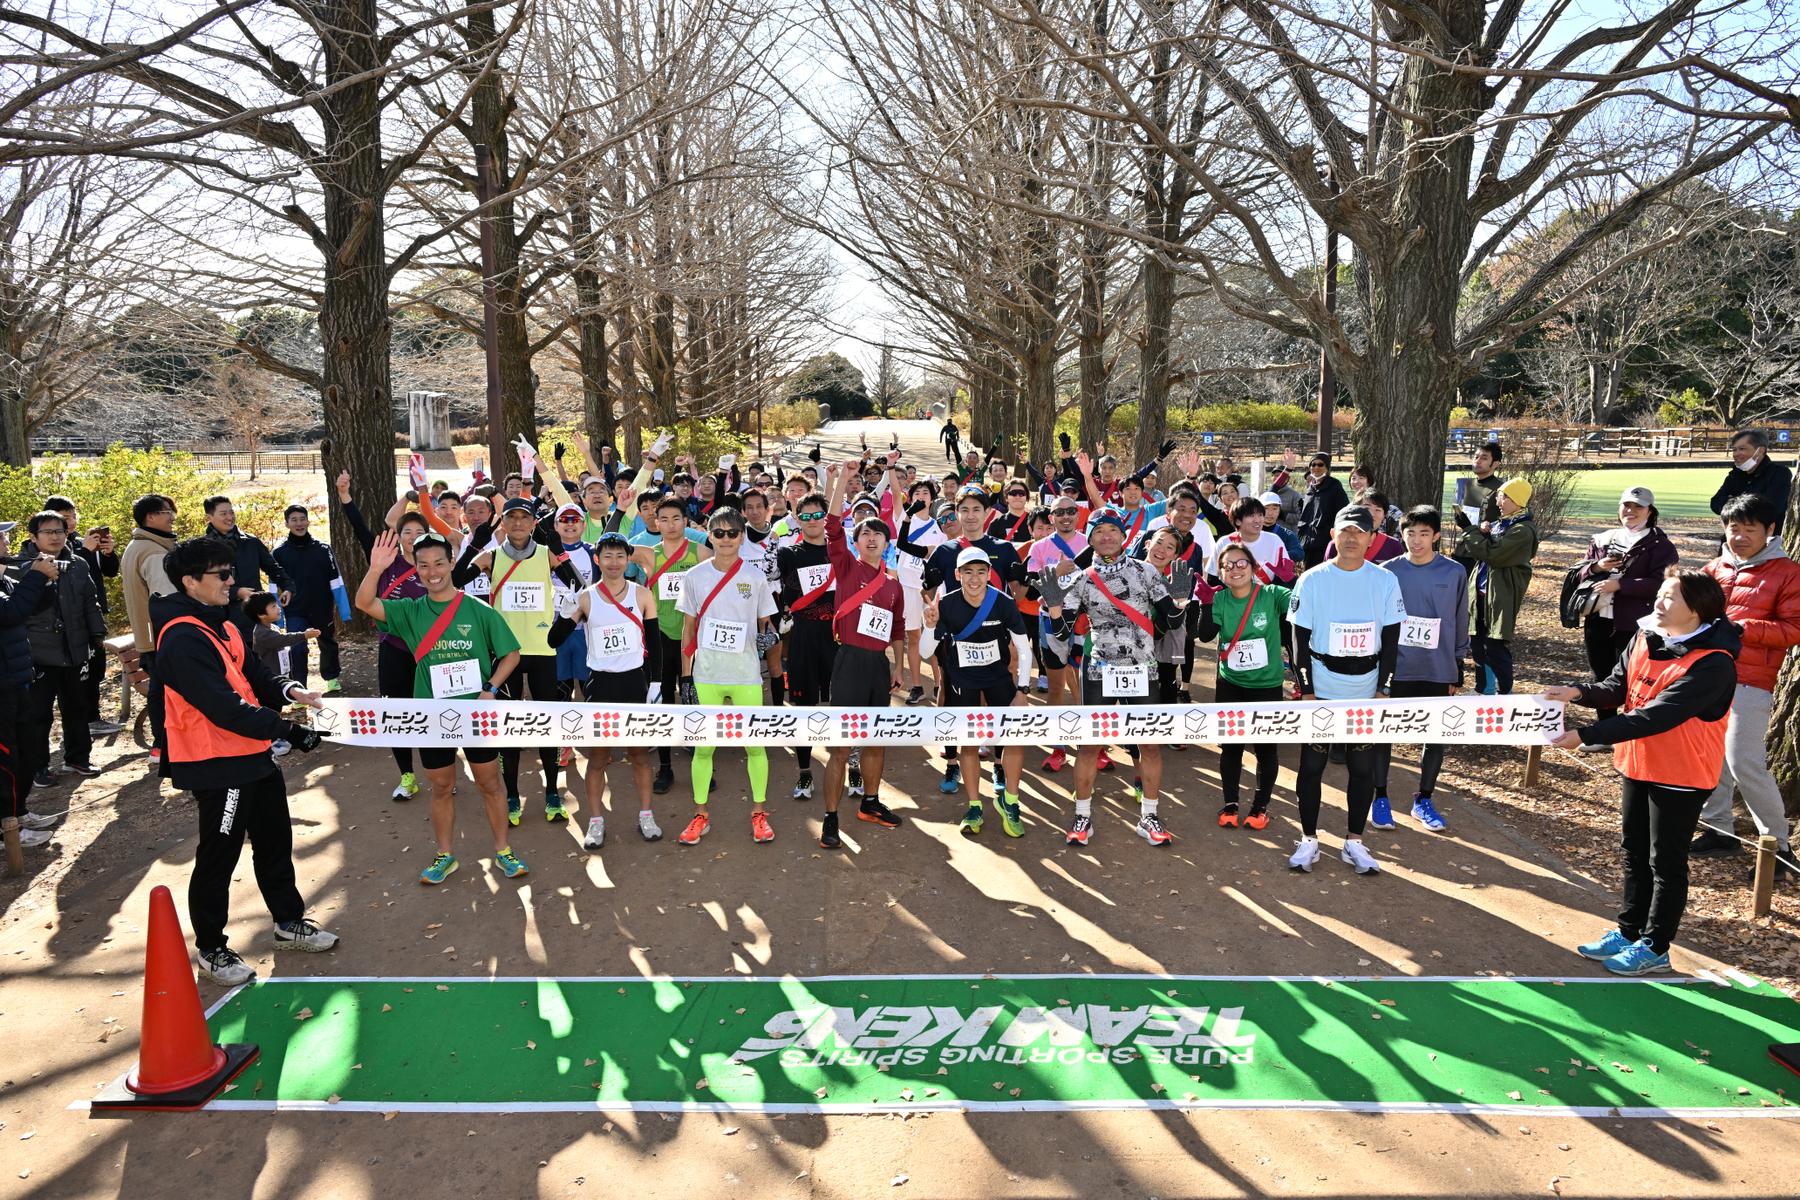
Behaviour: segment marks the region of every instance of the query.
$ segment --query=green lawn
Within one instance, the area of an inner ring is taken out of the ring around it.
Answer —
[[[1568,510],[1567,519],[1584,522],[1616,519],[1619,496],[1626,487],[1640,485],[1648,487],[1653,491],[1659,513],[1665,518],[1711,518],[1710,500],[1726,473],[1726,467],[1710,466],[1666,469],[1621,469],[1584,471],[1578,477],[1575,496]],[[1444,502],[1447,512],[1453,496],[1456,478],[1465,471],[1447,475]]]

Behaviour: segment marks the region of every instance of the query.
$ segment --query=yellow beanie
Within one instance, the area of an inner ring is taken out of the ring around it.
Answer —
[[[1521,509],[1528,507],[1532,494],[1532,485],[1524,479],[1515,477],[1509,480],[1499,488],[1499,495],[1506,497]]]

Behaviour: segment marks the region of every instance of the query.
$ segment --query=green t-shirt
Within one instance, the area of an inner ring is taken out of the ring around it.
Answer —
[[[479,600],[463,596],[460,606],[429,654],[416,664],[414,698],[471,699],[478,697],[498,660],[521,647],[501,615]],[[415,651],[447,606],[422,598],[384,600],[385,619],[377,624],[382,631],[394,634]]]
[[[1246,601],[1238,601],[1227,588],[1216,592],[1213,602],[1214,620],[1218,627],[1217,641],[1220,657],[1220,675],[1240,687],[1255,688],[1279,687],[1285,678],[1281,651],[1281,627],[1290,603],[1291,589],[1266,583],[1253,593],[1254,606],[1244,626],[1236,651],[1227,662],[1227,651],[1243,617]],[[1260,652],[1254,648],[1259,642],[1262,647]]]

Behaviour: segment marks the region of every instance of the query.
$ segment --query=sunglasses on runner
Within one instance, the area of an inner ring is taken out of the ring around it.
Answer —
[[[825,518],[826,514],[823,510],[808,512],[803,511],[796,514],[797,518],[802,521],[821,521]]]
[[[1053,516],[1072,516],[1077,514],[1080,510],[1075,506],[1070,505],[1068,506],[1058,506],[1052,510]]]
[[[738,538],[743,536],[742,528],[722,527],[709,529],[709,536],[714,539],[725,538]]]
[[[1247,570],[1251,569],[1251,563],[1238,558],[1232,558],[1232,559],[1220,562],[1219,569],[1222,571],[1243,570]]]

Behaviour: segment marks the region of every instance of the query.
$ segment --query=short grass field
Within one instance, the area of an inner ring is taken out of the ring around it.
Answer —
[[[1618,469],[1592,470],[1581,472],[1577,480],[1574,497],[1567,512],[1567,519],[1574,521],[1604,521],[1616,518],[1619,497],[1624,488],[1642,485],[1652,490],[1659,513],[1664,519],[1711,518],[1710,501],[1729,468],[1717,466],[1702,467]],[[1453,500],[1456,479],[1467,471],[1447,472],[1444,502],[1447,511]]]

